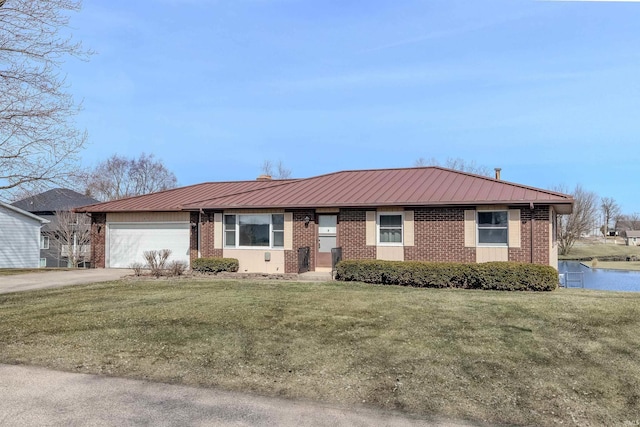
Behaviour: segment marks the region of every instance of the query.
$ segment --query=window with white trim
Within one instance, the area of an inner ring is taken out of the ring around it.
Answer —
[[[39,267],[43,268],[47,267],[47,262],[46,258],[40,258]]]
[[[478,245],[499,246],[508,246],[508,211],[478,211],[477,215],[478,241]]]
[[[49,237],[47,236],[42,236],[41,234],[40,243],[40,249],[49,249]]]
[[[403,243],[403,214],[399,212],[394,212],[392,213],[378,213],[377,230],[378,241],[377,243],[381,245],[392,245],[401,246]]]
[[[230,248],[234,247],[243,248],[252,248],[256,247],[273,248],[280,248],[284,247],[284,214],[238,214],[234,215],[224,215],[224,246]]]

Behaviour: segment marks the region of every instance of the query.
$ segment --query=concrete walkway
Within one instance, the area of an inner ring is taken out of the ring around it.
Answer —
[[[61,271],[46,271],[5,276],[0,276],[0,293],[24,291],[37,289],[50,288],[72,285],[93,283],[117,280],[127,275],[134,274],[130,269],[80,269],[79,270]]]
[[[232,426],[468,426],[472,425],[436,420],[419,420],[401,414],[364,408],[357,409],[214,390],[92,375],[59,372],[40,368],[0,364],[0,426]]]

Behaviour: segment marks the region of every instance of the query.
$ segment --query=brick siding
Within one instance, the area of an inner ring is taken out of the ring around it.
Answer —
[[[285,250],[285,273],[298,273],[298,249],[304,247],[310,247],[310,255],[309,266],[311,271],[315,270],[315,254],[317,243],[317,226],[313,220],[306,227],[304,219],[307,216],[312,219],[316,217],[313,210],[298,210],[292,211],[293,221],[292,227],[293,231],[293,241],[292,250]]]
[[[476,258],[475,248],[465,247],[464,237],[465,233],[464,226],[464,208],[415,208],[414,213],[414,246],[404,246],[404,260],[409,261],[458,262],[475,262]]]
[[[200,215],[200,252],[202,257],[223,257],[223,250],[214,248],[215,237],[214,232],[214,212],[208,211]],[[197,239],[196,241],[196,255],[197,253]]]
[[[91,243],[92,247],[91,256],[91,264],[93,268],[105,268],[106,235],[106,213],[93,213],[91,216]]]
[[[342,247],[342,258],[345,260],[362,259],[376,259],[376,246],[366,246],[366,210],[356,209],[341,209],[339,214],[338,223],[337,243],[338,247]]]
[[[549,265],[550,261],[549,256],[550,252],[549,229],[549,206],[543,206],[541,207],[536,207],[533,212],[534,224],[534,230],[533,249],[534,253],[533,262],[531,258],[531,225],[532,211],[529,209],[521,209],[521,248],[509,248],[509,260],[512,261]]]

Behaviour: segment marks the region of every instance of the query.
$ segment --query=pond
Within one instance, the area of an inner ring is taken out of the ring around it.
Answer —
[[[595,269],[588,268],[577,261],[559,261],[558,269],[560,274],[565,274],[565,280],[569,280],[566,287],[581,287],[579,280],[580,274],[570,274],[573,273],[582,273],[582,276],[585,289],[623,291],[640,292],[640,272],[634,271]]]

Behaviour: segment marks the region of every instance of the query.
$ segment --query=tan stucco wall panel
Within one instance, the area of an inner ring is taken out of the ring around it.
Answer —
[[[465,247],[476,247],[476,210],[464,210],[464,243]]]
[[[507,247],[476,247],[476,262],[481,263],[485,262],[504,261],[508,261],[509,255]]]
[[[284,274],[285,270],[285,254],[283,250],[275,250],[235,249],[224,249],[223,256],[229,258],[236,258],[239,262],[239,268],[238,272],[243,273],[255,273],[278,274]],[[270,261],[265,261],[265,253],[270,253]]]
[[[414,211],[410,210],[404,212],[404,237],[403,235],[404,246],[410,246],[410,247],[415,245],[415,232],[414,215]]]
[[[366,246],[376,246],[376,211],[366,211]]]
[[[376,259],[380,260],[397,261],[404,261],[404,248],[401,246],[377,246]]]
[[[223,249],[223,213],[214,213],[214,249]]]
[[[514,248],[521,248],[521,215],[519,209],[510,209],[508,212],[508,239],[509,247]]]

